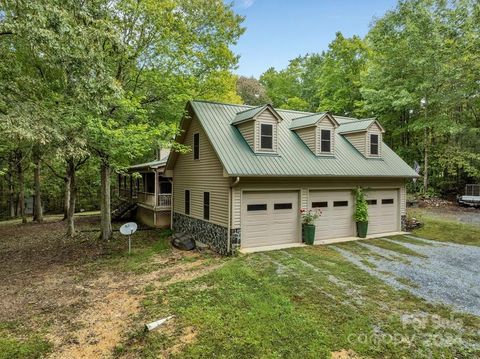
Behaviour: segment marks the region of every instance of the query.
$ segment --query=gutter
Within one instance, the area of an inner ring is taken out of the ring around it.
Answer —
[[[230,231],[231,233],[232,210],[232,189],[236,186],[237,186],[240,181],[240,177],[238,175],[235,180],[230,186],[229,191],[228,212],[228,219],[227,240],[227,253],[230,254],[231,252],[231,236]]]

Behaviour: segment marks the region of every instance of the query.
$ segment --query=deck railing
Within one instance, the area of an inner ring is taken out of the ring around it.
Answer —
[[[166,194],[160,194],[158,195],[157,204],[158,207],[171,208],[172,200],[172,194],[170,193]]]
[[[142,192],[138,192],[137,197],[137,201],[138,203],[142,203],[153,207],[154,205],[155,207],[155,195],[152,193]]]

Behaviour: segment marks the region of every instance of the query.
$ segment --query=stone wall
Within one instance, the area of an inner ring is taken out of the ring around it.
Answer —
[[[175,212],[173,214],[173,230],[177,232],[181,232],[190,234],[194,240],[199,241],[208,245],[214,250],[224,255],[229,254],[227,249],[228,233],[228,228],[202,220],[191,217]]]
[[[407,216],[405,215],[401,215],[401,231],[407,231],[406,224]]]

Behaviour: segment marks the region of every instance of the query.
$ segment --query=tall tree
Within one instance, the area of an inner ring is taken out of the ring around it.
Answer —
[[[236,86],[237,92],[241,98],[243,103],[250,105],[261,105],[266,104],[271,102],[271,100],[268,96],[264,87],[258,80],[253,77],[240,76],[237,81]]]
[[[423,186],[426,191],[434,178],[434,187],[449,186],[449,181],[444,180],[450,176],[456,177],[462,173],[479,178],[478,166],[479,162],[478,141],[473,140],[472,134],[478,132],[478,116],[475,109],[478,105],[479,85],[473,79],[473,73],[478,72],[478,18],[478,2],[471,0],[456,1],[449,3],[439,0],[412,0],[400,2],[397,8],[375,22],[367,38],[372,54],[363,81],[362,93],[366,102],[366,108],[379,116],[390,130],[389,142],[399,148],[401,154],[411,162],[415,159],[423,158]]]
[[[329,45],[329,50],[322,54],[322,60],[317,70],[318,74],[316,78],[317,84],[317,92],[316,96],[319,100],[318,110],[323,111],[331,111],[336,114],[358,117],[364,115],[362,96],[360,92],[361,83],[360,76],[362,72],[366,69],[368,51],[364,42],[357,35],[350,38],[346,38],[338,31],[335,38]]]

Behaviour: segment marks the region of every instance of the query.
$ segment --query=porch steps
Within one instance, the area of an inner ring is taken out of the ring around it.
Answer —
[[[112,211],[112,220],[117,221],[125,219],[128,219],[132,217],[133,213],[137,208],[137,204],[133,202],[125,201],[120,203],[114,211]]]

